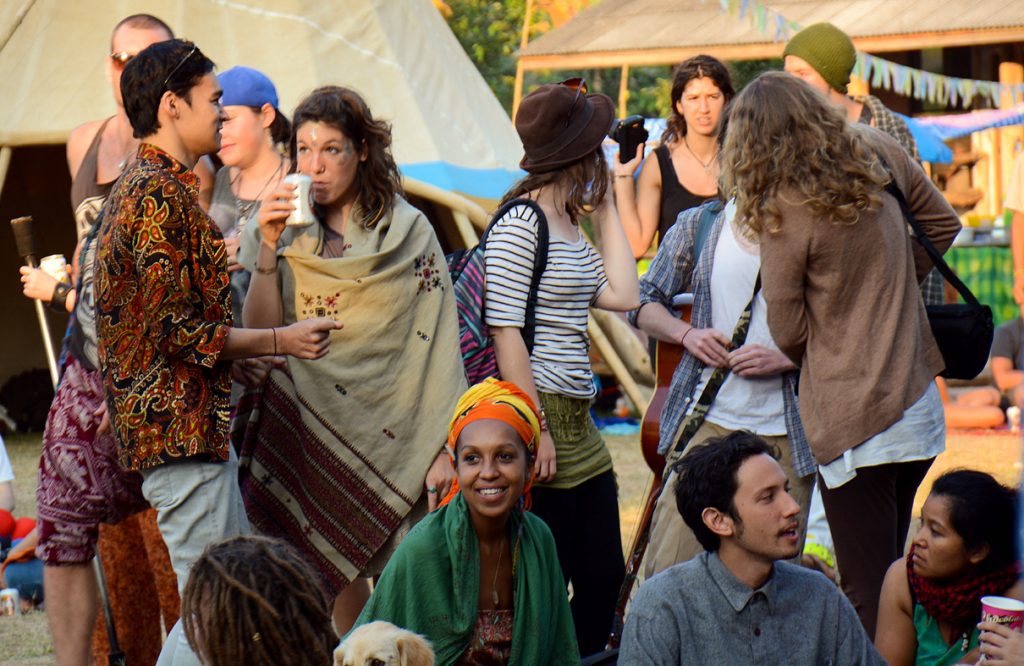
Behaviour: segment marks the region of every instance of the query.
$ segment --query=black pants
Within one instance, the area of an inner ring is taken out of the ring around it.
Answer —
[[[567,584],[572,583],[573,593],[571,607],[580,653],[585,656],[602,651],[606,645],[625,568],[621,539],[616,484],[613,472],[609,470],[570,489],[535,488],[531,491],[533,500],[533,513],[545,521],[554,535],[560,563]]]
[[[818,481],[823,503],[833,539],[843,590],[855,609],[869,637],[874,638],[881,588],[886,573],[892,562],[902,557],[912,516],[913,501],[919,485],[926,475],[934,459],[896,463],[859,468],[854,479],[830,491],[818,476]]]

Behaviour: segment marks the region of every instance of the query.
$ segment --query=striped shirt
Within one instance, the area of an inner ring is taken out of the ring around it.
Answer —
[[[569,241],[550,234],[547,263],[539,283],[534,345],[530,358],[534,381],[538,390],[578,398],[591,398],[595,393],[589,357],[588,310],[607,284],[601,257],[580,234],[576,241]],[[486,288],[485,297],[485,321],[488,326],[523,328],[538,241],[538,223],[547,224],[533,207],[521,205],[510,209],[491,229],[485,245]]]

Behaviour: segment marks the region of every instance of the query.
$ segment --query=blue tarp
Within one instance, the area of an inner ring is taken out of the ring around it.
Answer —
[[[921,159],[927,162],[948,164],[953,162],[953,155],[951,149],[944,143],[942,138],[932,126],[923,124],[916,119],[898,114],[905,120],[916,142]]]
[[[526,173],[521,170],[491,169],[477,169],[462,167],[443,162],[428,162],[426,163],[404,164],[399,167],[403,175],[435,186],[444,190],[457,192],[477,198],[499,200],[510,187]]]

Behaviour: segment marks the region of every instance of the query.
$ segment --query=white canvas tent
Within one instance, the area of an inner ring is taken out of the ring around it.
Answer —
[[[222,70],[240,63],[265,71],[277,85],[283,111],[290,114],[301,97],[320,84],[335,83],[352,87],[363,93],[375,115],[393,123],[395,157],[405,175],[428,184],[410,191],[430,192],[443,199],[445,192],[458,192],[485,203],[497,199],[517,175],[521,146],[509,119],[430,0],[3,0],[0,4],[0,218],[0,300],[7,314],[0,343],[0,382],[25,369],[45,366],[32,306],[21,294],[15,267],[20,264],[6,220],[19,215],[34,215],[39,254],[60,252],[70,257],[75,241],[68,195],[70,183],[63,157],[63,145],[71,129],[82,122],[111,115],[115,107],[104,71],[111,29],[123,16],[143,12],[160,16],[182,37],[195,41]],[[467,217],[456,215],[455,224],[464,230]],[[53,322],[56,339],[64,322]]]
[[[16,146],[63,143],[69,131],[83,121],[110,115],[114,109],[104,73],[104,55],[108,52],[110,29],[121,17],[138,12],[153,13],[169,23],[179,36],[195,41],[222,70],[240,63],[263,70],[277,84],[283,111],[289,114],[301,97],[318,85],[339,82],[363,93],[375,115],[393,122],[395,158],[407,176],[482,199],[496,199],[516,175],[521,146],[508,117],[430,0],[337,0],[329,3],[306,0],[7,0],[0,4],[0,75],[4,89],[0,105],[0,146]]]

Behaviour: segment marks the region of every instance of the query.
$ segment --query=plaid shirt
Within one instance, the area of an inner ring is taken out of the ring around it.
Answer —
[[[920,163],[920,157],[915,140],[906,123],[901,117],[890,110],[876,97],[870,95],[853,97],[854,101],[863,104],[870,114],[870,118],[866,119],[869,124],[897,140],[907,153]],[[941,274],[934,268],[926,277],[921,286],[922,297],[926,305],[944,304],[944,284]]]
[[[673,295],[692,291],[694,298],[691,324],[698,329],[712,327],[711,277],[715,251],[725,218],[719,214],[707,239],[696,266],[693,260],[697,223],[703,207],[697,207],[683,211],[662,241],[648,271],[640,280],[640,308],[629,313],[629,320],[635,327],[639,311],[646,303],[657,302],[671,311]],[[705,364],[686,351],[675,371],[662,414],[660,429],[659,453],[663,455],[671,448],[691,403],[697,399],[695,391]],[[813,474],[816,468],[799,415],[799,407],[796,393],[799,370],[783,373],[783,391],[786,428],[795,472],[801,477]]]

